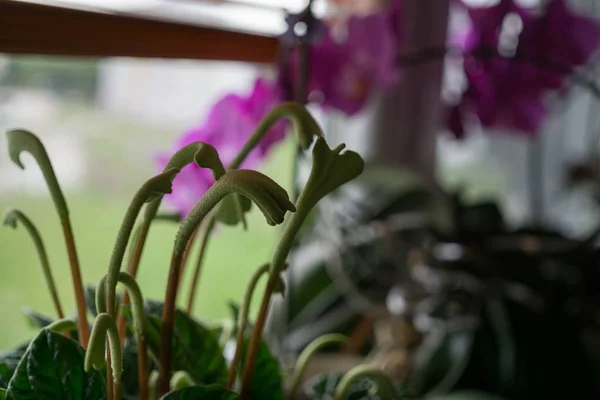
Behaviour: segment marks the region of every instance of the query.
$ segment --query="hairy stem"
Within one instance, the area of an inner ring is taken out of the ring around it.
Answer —
[[[270,113],[262,119],[259,125],[251,137],[228,167],[229,170],[233,170],[238,169],[246,158],[259,143],[273,125],[279,120],[283,118],[289,118],[293,124],[300,146],[305,149],[309,147],[312,141],[313,135],[322,136],[322,131],[314,119],[310,114],[301,104],[294,102],[284,102],[272,109]]]
[[[282,223],[286,211],[295,211],[294,205],[290,202],[287,194],[283,188],[266,176],[254,171],[239,170],[229,172],[218,180],[205,194],[181,225],[176,236],[168,278],[166,295],[163,309],[161,335],[161,344],[159,362],[159,394],[163,395],[168,391],[171,366],[171,346],[177,290],[179,286],[180,271],[183,254],[191,236],[199,224],[216,205],[226,196],[232,193],[238,193],[251,199],[262,211],[270,225]]]
[[[172,391],[174,391],[188,387],[195,386],[196,382],[192,378],[186,371],[176,371],[173,375],[170,381],[170,386]]]
[[[203,222],[200,228],[200,246],[191,282],[190,290],[187,303],[187,314],[191,315],[192,313],[195,297],[202,265],[206,252],[206,248],[215,223],[214,215],[206,218],[207,222]]]
[[[19,210],[14,209],[7,212],[4,219],[4,224],[17,228],[17,221],[19,221],[23,224],[30,236],[36,248],[46,283],[55,307],[59,319],[63,319],[64,315],[49,262],[43,241],[37,229],[28,217]]]
[[[90,340],[90,345],[85,354],[84,368],[87,373],[91,368],[100,369],[105,365],[105,343],[106,337],[108,337],[111,360],[113,391],[115,400],[120,400],[122,367],[122,356],[117,329],[114,319],[108,313],[99,313],[94,323]]]
[[[376,386],[375,393],[379,395],[379,398],[390,400],[398,400],[399,397],[393,385],[388,378],[382,371],[375,367],[367,365],[362,365],[355,367],[346,373],[338,385],[334,398],[334,400],[347,400],[351,393],[352,385],[361,380],[367,378],[374,382]]]
[[[313,357],[323,348],[332,344],[344,344],[349,342],[349,338],[344,335],[338,334],[326,334],[314,340],[303,350],[299,356],[290,381],[292,382],[289,394],[291,395],[295,393],[308,366]]]
[[[46,326],[47,329],[57,332],[62,333],[66,333],[72,331],[77,330],[77,326],[73,320],[65,318],[64,318],[57,320]]]
[[[248,399],[250,394],[251,384],[255,370],[254,366],[256,362],[257,357],[263,330],[266,322],[271,297],[276,287],[279,275],[285,264],[288,254],[292,247],[294,238],[300,229],[307,214],[301,207],[302,194],[298,202],[297,212],[291,216],[273,256],[269,277],[262,299],[259,311],[251,337],[246,357],[246,361],[242,375],[242,399]]]
[[[159,197],[171,191],[171,182],[173,178],[180,170],[173,168],[150,179],[138,190],[126,212],[117,237],[109,263],[108,271],[106,279],[106,312],[113,318],[115,314],[116,298],[116,288],[119,277],[121,266],[125,253],[135,222],[140,211],[144,204],[150,199],[154,197]]]
[[[123,272],[119,272],[118,282],[124,285],[131,298],[133,319],[134,323],[134,330],[136,337],[136,344],[137,348],[139,396],[140,400],[147,400],[149,396],[148,382],[149,366],[147,354],[147,346],[144,331],[146,320],[142,293],[135,279],[129,273]],[[98,285],[96,295],[96,304],[98,313],[105,313],[106,309],[105,294],[102,293],[106,291],[106,283],[107,276],[103,277]],[[121,345],[119,341],[119,349]]]
[[[241,359],[244,338],[246,329],[247,329],[249,309],[254,291],[261,276],[269,271],[269,264],[265,264],[257,269],[252,276],[247,286],[246,294],[245,293],[241,309],[238,316],[238,329],[236,337],[236,344],[234,356],[229,368],[228,374],[227,387],[232,388],[237,373],[238,365]]]
[[[87,321],[86,306],[81,274],[67,204],[57,179],[51,162],[44,147],[39,138],[30,132],[23,130],[14,130],[7,132],[9,156],[14,163],[22,169],[25,168],[20,159],[20,154],[25,151],[30,153],[36,160],[43,174],[45,180],[47,184],[61,222],[65,239],[70,264],[72,280],[77,308],[78,318],[78,328],[80,341],[83,347],[87,348],[89,337],[89,327]]]

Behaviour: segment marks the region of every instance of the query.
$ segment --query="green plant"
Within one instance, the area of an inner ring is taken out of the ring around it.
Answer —
[[[9,211],[4,222],[14,227],[19,221],[27,228],[38,251],[44,276],[57,311],[58,320],[49,319],[33,314],[29,317],[43,328],[36,337],[0,360],[0,396],[10,399],[39,398],[118,399],[185,398],[236,399],[251,393],[253,398],[265,399],[269,392],[276,398],[284,398],[283,378],[280,372],[281,366],[261,338],[268,305],[273,294],[285,292],[281,277],[293,239],[309,212],[321,198],[362,173],[363,162],[359,155],[350,151],[342,153],[343,145],[331,150],[322,137],[320,129],[310,114],[298,103],[284,103],[273,110],[258,127],[255,133],[229,167],[225,169],[216,150],[206,143],[196,142],[181,149],[162,172],[144,183],[134,196],[121,224],[106,273],[95,288],[94,301],[86,300],[66,202],[43,144],[33,133],[21,130],[7,132],[11,160],[24,169],[19,157],[25,150],[33,155],[42,170],[62,222],[71,268],[78,309],[76,321],[64,319],[45,248],[33,223],[19,210]],[[237,365],[241,363],[241,395],[226,387],[228,373],[222,345],[212,330],[175,307],[182,269],[191,240],[201,224],[205,224],[204,234],[207,239],[215,224],[246,224],[244,216],[252,202],[260,209],[269,225],[281,224],[289,210],[293,214],[286,226],[271,262],[258,270],[248,289],[238,327],[238,354],[229,375],[238,378]],[[144,246],[152,220],[163,219],[158,212],[162,196],[171,192],[171,182],[180,169],[191,162],[212,170],[216,182],[186,218],[167,217],[180,223],[172,255],[166,294],[164,303],[144,299],[135,278]],[[311,177],[296,204],[291,202],[286,191],[270,178],[256,171],[238,170],[239,166],[275,122],[284,116],[292,121],[301,146],[307,150],[317,136],[312,152],[314,161]],[[269,275],[260,312],[250,336],[248,317],[249,303],[257,281],[262,274]],[[128,272],[120,271],[131,241],[131,250],[127,260]],[[119,282],[128,290],[120,297],[116,289]],[[90,335],[87,312],[95,315]],[[145,206],[142,222],[136,229],[136,219]],[[272,386],[258,395],[263,385]]]

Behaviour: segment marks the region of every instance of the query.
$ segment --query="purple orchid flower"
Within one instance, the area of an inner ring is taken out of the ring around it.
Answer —
[[[379,12],[364,16],[353,16],[348,19],[342,28],[329,26],[324,26],[320,40],[310,44],[309,50],[310,68],[308,87],[308,93],[319,93],[322,97],[321,105],[326,109],[336,109],[352,116],[362,109],[374,89],[385,89],[396,83],[399,77],[398,60],[398,18],[399,6],[396,0]],[[291,77],[297,77],[298,54],[294,53],[290,59]]]
[[[448,114],[448,127],[458,137],[463,137],[465,129],[462,123],[465,112],[473,112],[484,127],[498,127],[535,136],[548,113],[546,98],[549,91],[564,88],[573,69],[586,63],[600,44],[600,27],[590,19],[572,14],[563,0],[552,0],[538,17],[529,11],[518,7],[513,0],[502,0],[492,7],[469,10],[473,26],[461,42],[463,51],[467,54],[464,59],[464,68],[468,83],[460,104],[453,107]]]
[[[202,141],[212,145],[218,150],[221,160],[226,167],[236,156],[253,133],[260,121],[279,101],[279,96],[277,86],[265,80],[258,78],[251,93],[247,97],[231,94],[226,96],[216,103],[211,110],[204,124],[186,131],[177,141],[175,151],[186,145],[196,141]],[[186,216],[215,181],[211,171],[194,165],[188,165],[178,174],[173,183],[173,193],[165,196],[165,200],[177,211]],[[266,155],[272,146],[284,137],[285,131],[285,126],[283,122],[278,122],[270,131],[244,162],[242,166],[246,168],[255,168]],[[157,164],[162,169],[166,165],[171,154],[164,154],[157,157]]]

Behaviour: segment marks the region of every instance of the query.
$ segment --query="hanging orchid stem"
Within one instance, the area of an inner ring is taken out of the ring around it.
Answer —
[[[285,211],[296,211],[283,188],[266,176],[254,171],[241,170],[229,172],[218,180],[205,194],[182,223],[176,236],[175,245],[173,250],[162,317],[160,357],[159,358],[159,394],[164,395],[168,390],[171,367],[171,347],[177,291],[183,254],[191,236],[201,222],[214,207],[226,196],[232,193],[238,193],[247,197],[257,204],[267,219],[270,226],[283,222]]]
[[[399,397],[392,383],[386,375],[379,369],[369,365],[359,365],[346,373],[338,385],[334,396],[334,400],[346,400],[349,398],[353,384],[363,379],[368,379],[374,382],[376,386],[376,392],[380,398],[388,400],[399,400]]]
[[[340,334],[327,334],[322,336],[321,336],[314,340],[303,350],[299,356],[293,371],[291,381],[291,385],[289,395],[293,395],[297,390],[305,371],[313,357],[323,348],[329,345],[336,344],[345,344],[349,342],[349,338],[347,336]]]
[[[105,343],[107,336],[108,336],[111,357],[112,380],[107,379],[107,386],[109,397],[112,395],[115,400],[120,400],[121,396],[122,355],[116,325],[113,318],[106,313],[99,313],[95,319],[90,340],[90,345],[85,354],[84,368],[87,373],[91,368],[100,369],[106,364],[105,355],[106,348]],[[109,390],[112,385],[112,391]]]
[[[212,231],[216,221],[213,214],[213,216],[206,217],[207,223],[202,223],[200,235],[200,246],[194,270],[189,293],[186,310],[188,315],[192,314],[195,297],[202,265],[206,252],[206,248]]]
[[[75,294],[78,316],[78,329],[81,345],[85,348],[87,348],[90,333],[87,321],[87,311],[79,263],[72,230],[67,204],[53,169],[52,164],[42,143],[35,135],[30,132],[23,130],[12,130],[7,133],[9,154],[12,161],[23,170],[25,168],[20,159],[21,152],[29,152],[36,160],[43,174],[45,180],[47,184],[61,222],[65,239],[70,264],[72,281]]]
[[[296,213],[291,216],[272,258],[269,276],[255,325],[251,337],[246,360],[242,376],[242,383],[241,398],[245,400],[250,398],[250,391],[262,334],[267,317],[271,297],[276,286],[278,278],[285,265],[287,257],[292,247],[295,237],[312,208],[326,195],[345,183],[355,178],[363,172],[364,162],[357,153],[350,151],[340,154],[345,145],[340,145],[332,150],[327,145],[323,138],[318,138],[313,148],[313,164],[309,178],[298,199],[296,206]]]
[[[35,245],[46,283],[55,307],[59,319],[63,319],[64,316],[62,308],[49,262],[43,241],[37,229],[30,219],[19,210],[14,209],[6,212],[4,219],[4,225],[8,225],[13,228],[17,228],[17,222],[20,221],[26,229]]]
[[[146,218],[137,227],[133,234],[132,243],[134,243],[133,249],[129,255],[127,264],[129,267],[128,273],[135,279],[143,250],[149,230],[150,223],[146,223]],[[127,321],[122,312],[118,312],[117,327],[119,333],[121,348],[124,349],[127,327]],[[177,213],[162,213],[157,215],[152,219],[155,221],[181,222],[181,216]],[[130,304],[129,294],[127,291],[123,294],[121,302],[122,306],[126,306]],[[161,199],[157,199],[147,206],[146,210],[156,202],[160,202]]]
[[[237,373],[238,365],[241,359],[244,338],[247,327],[249,310],[253,294],[260,277],[269,271],[269,264],[265,264],[254,272],[247,286],[247,289],[243,300],[242,307],[238,315],[237,328],[236,343],[234,356],[229,368],[228,374],[227,387],[232,389]]]

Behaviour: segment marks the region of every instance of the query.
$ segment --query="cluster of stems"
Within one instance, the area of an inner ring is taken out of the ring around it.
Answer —
[[[196,142],[186,146],[175,153],[163,171],[146,182],[137,192],[127,210],[117,236],[106,274],[98,284],[96,294],[97,315],[90,336],[81,276],[67,206],[44,148],[38,138],[26,131],[12,131],[8,133],[9,151],[12,160],[23,169],[19,156],[24,151],[31,153],[40,165],[62,223],[69,256],[78,312],[77,328],[82,346],[86,348],[85,369],[106,367],[108,400],[121,400],[122,355],[127,328],[126,321],[116,302],[116,287],[119,282],[126,288],[121,305],[132,304],[134,331],[138,348],[139,398],[144,400],[163,395],[172,389],[196,384],[182,370],[171,376],[171,350],[177,294],[184,266],[195,237],[199,237],[200,249],[187,304],[187,312],[191,314],[203,259],[210,235],[217,223],[246,225],[244,215],[253,203],[260,209],[269,225],[281,224],[287,211],[292,213],[271,261],[258,269],[249,283],[239,317],[235,356],[229,370],[228,387],[232,386],[238,374],[247,326],[251,298],[260,277],[267,274],[268,278],[257,320],[250,337],[243,369],[241,394],[243,399],[247,398],[271,296],[285,291],[281,275],[296,235],[310,211],[323,196],[360,174],[363,167],[362,159],[354,152],[340,153],[343,148],[329,149],[316,122],[304,107],[297,103],[287,102],[273,109],[261,122],[254,133],[226,170],[223,166],[215,149],[206,143]],[[144,333],[146,323],[142,295],[136,279],[143,251],[152,220],[163,219],[180,222],[173,249],[163,310],[157,375],[149,375],[148,353]],[[270,178],[258,172],[238,169],[268,131],[281,117],[290,119],[301,147],[307,150],[317,136],[313,151],[313,168],[309,179],[296,204],[291,202],[286,191]],[[182,222],[180,215],[158,215],[162,196],[171,192],[172,181],[180,170],[193,162],[203,168],[210,168],[216,181]],[[5,224],[15,227],[19,221],[28,231],[36,247],[42,268],[59,319],[50,329],[68,332],[74,328],[74,322],[65,319],[41,237],[32,222],[20,211],[12,210],[5,216]],[[331,336],[307,350],[311,355],[324,344],[343,339]],[[129,272],[120,272],[132,234],[133,238],[127,263]],[[310,356],[305,355],[293,380],[298,381]],[[145,210],[140,224],[136,227],[136,219],[145,205]]]

